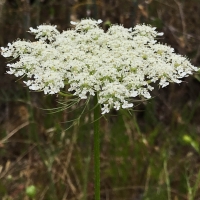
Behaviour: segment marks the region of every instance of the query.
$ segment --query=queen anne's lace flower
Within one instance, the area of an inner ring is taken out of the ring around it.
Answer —
[[[28,32],[35,34],[35,38],[38,39],[45,41],[49,40],[50,42],[54,40],[57,34],[58,36],[59,32],[56,28],[58,26],[45,25],[41,25],[36,28],[38,29],[32,29],[34,28],[30,27],[30,31]]]
[[[44,25],[37,26],[37,29],[30,28],[30,32],[34,34],[38,42],[31,42],[18,40],[10,44],[6,47],[1,47],[3,57],[13,57],[17,61],[7,65],[9,68],[8,74],[13,74],[16,76],[27,76],[28,80],[23,82],[32,90],[42,91],[46,94],[52,94],[59,93],[64,86],[68,84],[68,91],[82,99],[87,99],[89,95],[93,96],[97,93],[99,102],[102,106],[102,114],[109,113],[112,108],[118,110],[121,108],[130,108],[134,106],[130,101],[132,97],[141,96],[145,98],[151,98],[150,92],[154,89],[151,84],[157,82],[161,87],[165,87],[171,82],[180,83],[182,78],[192,74],[192,72],[198,70],[185,57],[175,54],[173,48],[156,42],[156,38],[164,33],[158,33],[153,27],[145,25],[137,25],[133,28],[127,29],[122,26],[116,25],[111,26],[106,33],[98,26],[102,21],[98,20],[85,19],[78,22],[71,22],[75,27],[74,29],[65,31],[61,33],[56,29],[56,26]]]

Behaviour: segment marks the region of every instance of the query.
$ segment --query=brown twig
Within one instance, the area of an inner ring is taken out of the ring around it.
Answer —
[[[179,11],[182,25],[183,37],[185,44],[187,43],[187,38],[186,37],[187,31],[186,27],[185,18],[183,10],[183,6],[182,3],[178,2],[180,1],[175,0],[173,1],[177,4]]]
[[[4,143],[11,137],[21,129],[28,125],[29,123],[29,121],[28,121],[24,122],[24,123],[20,125],[12,131],[5,137],[0,141],[0,144],[3,144]]]

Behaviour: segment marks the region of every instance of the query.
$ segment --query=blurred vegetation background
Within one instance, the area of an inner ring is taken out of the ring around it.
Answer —
[[[200,200],[200,151],[199,147],[200,139],[200,76],[196,73],[195,76],[186,78],[182,84],[172,84],[163,90],[158,88],[153,93],[154,98],[148,101],[138,103],[131,114],[124,112],[114,112],[101,119],[101,200]],[[80,109],[73,109],[73,113],[61,108],[59,113],[47,110],[61,106],[58,102],[66,99],[55,96],[45,96],[41,93],[31,92],[25,87],[21,79],[16,81],[15,77],[6,74],[6,60],[1,55],[0,60],[0,200],[94,200],[93,148],[92,115],[89,108],[82,114],[81,119],[69,129],[72,124],[68,122],[80,115]],[[0,0],[0,46],[5,46],[17,38],[33,40],[32,36],[27,32],[29,28],[42,24],[56,24],[60,31],[70,28],[70,20],[76,21],[88,17],[104,20],[102,25],[105,30],[112,24],[122,24],[126,27],[130,27],[140,23],[147,23],[157,27],[157,30],[165,32],[163,38],[158,42],[170,44],[177,53],[187,55],[195,66],[200,66],[200,0],[81,0]]]

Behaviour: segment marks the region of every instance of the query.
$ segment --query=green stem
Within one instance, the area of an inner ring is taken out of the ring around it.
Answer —
[[[99,121],[100,117],[100,105],[98,103],[98,99],[97,94],[96,92],[94,99],[94,132],[94,164],[95,182],[95,200],[100,200],[100,133],[99,135],[100,129],[99,131],[100,127]]]

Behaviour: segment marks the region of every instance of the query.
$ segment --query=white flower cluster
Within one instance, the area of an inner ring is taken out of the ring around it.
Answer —
[[[161,87],[165,87],[171,82],[180,83],[182,78],[198,70],[185,57],[175,54],[173,49],[156,41],[155,37],[163,35],[150,26],[142,25],[138,25],[133,28],[128,29],[118,25],[112,25],[106,33],[99,26],[100,20],[97,21],[89,19],[83,19],[79,23],[72,22],[75,28],[71,30],[64,31],[60,34],[55,26],[45,25],[41,25],[36,29],[30,28],[30,32],[33,33],[38,41],[36,42],[23,41],[19,40],[10,44],[5,48],[1,48],[3,57],[13,57],[16,62],[8,65],[9,69],[8,73],[17,76],[27,76],[28,80],[23,82],[32,90],[43,90],[45,94],[52,94],[57,93],[67,85],[69,90],[73,95],[78,95],[81,99],[85,99],[90,95],[98,94],[98,100],[102,107],[102,114],[108,113],[114,107],[117,111],[121,108],[129,108],[133,106],[131,99],[137,96],[142,96],[149,99],[151,96],[149,92],[154,89],[151,84],[157,82]]]

